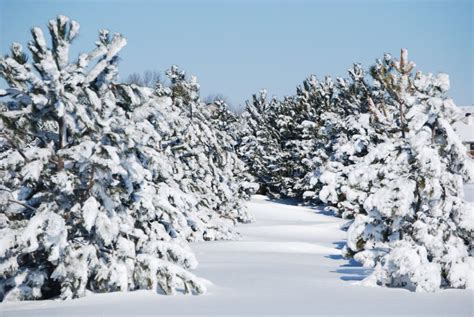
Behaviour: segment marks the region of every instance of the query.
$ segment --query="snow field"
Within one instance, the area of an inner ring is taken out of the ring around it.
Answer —
[[[193,273],[206,279],[208,293],[201,296],[160,296],[151,291],[141,291],[125,293],[98,294],[71,301],[46,301],[7,303],[0,304],[0,317],[25,316],[155,316],[191,315],[214,316],[235,315],[258,316],[265,315],[337,315],[376,316],[405,315],[472,316],[474,292],[466,290],[441,290],[435,293],[417,293],[398,288],[366,287],[356,284],[371,271],[340,257],[340,249],[345,242],[346,233],[339,229],[345,221],[309,207],[293,205],[291,201],[271,201],[262,196],[255,196],[249,204],[249,209],[256,219],[254,223],[238,227],[243,238],[239,241],[224,241],[202,242],[190,244],[201,264]],[[469,186],[466,192],[473,201],[473,186]]]

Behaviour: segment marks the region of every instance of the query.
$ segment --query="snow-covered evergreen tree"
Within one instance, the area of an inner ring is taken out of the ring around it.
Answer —
[[[259,193],[277,197],[281,194],[282,173],[280,164],[283,162],[279,131],[277,125],[277,108],[279,104],[275,98],[267,101],[267,91],[263,90],[253,96],[252,101],[247,101],[245,109],[241,116],[241,135],[237,150],[239,156],[247,166],[250,172],[255,178],[259,186]]]
[[[366,265],[376,267],[375,271],[367,281],[390,286],[401,286],[420,291],[435,291],[441,287],[472,288],[474,272],[473,257],[473,205],[463,200],[463,183],[473,179],[473,166],[451,125],[459,116],[457,107],[446,95],[449,85],[447,75],[413,74],[414,63],[408,61],[406,50],[402,50],[401,59],[397,61],[387,54],[370,69],[370,79],[360,65],[356,64],[349,70],[350,79],[339,79],[334,83],[328,78],[322,83],[312,76],[299,88],[296,95],[275,102],[273,107],[264,107],[263,99],[254,98],[244,117],[248,128],[242,143],[246,151],[240,153],[248,156],[247,163],[263,185],[273,185],[271,194],[300,197],[317,201],[322,201],[342,217],[354,218],[348,230],[348,242],[345,253]],[[271,152],[269,144],[274,144],[277,151]],[[311,171],[302,177],[306,168]]]
[[[375,267],[374,272],[365,282],[383,285],[405,287],[418,291],[435,291],[441,287],[474,288],[474,254],[473,241],[474,229],[474,205],[463,200],[463,182],[472,181],[474,174],[473,161],[467,157],[465,150],[451,125],[458,117],[458,109],[446,95],[449,85],[448,75],[444,74],[432,75],[412,72],[414,64],[408,61],[406,50],[402,50],[401,57],[398,61],[386,57],[387,64],[378,63],[372,70],[373,80],[385,102],[393,104],[392,124],[387,125],[387,134],[390,138],[371,149],[360,161],[355,164],[349,174],[350,184],[348,200],[363,197],[363,206],[348,229],[348,243],[345,251],[366,266]]]
[[[319,81],[315,76],[311,76],[298,87],[296,95],[287,97],[282,100],[272,99],[272,106],[268,106],[262,111],[264,103],[261,98],[254,97],[254,102],[248,105],[243,117],[244,124],[243,135],[239,152],[250,167],[256,177],[261,177],[260,183],[272,184],[272,195],[301,198],[337,205],[339,200],[344,201],[339,184],[336,180],[346,165],[352,164],[354,157],[365,153],[370,140],[375,138],[371,124],[372,119],[367,104],[367,97],[370,93],[364,81],[364,73],[359,64],[350,69],[351,80],[337,78],[336,82],[329,77]],[[255,138],[256,130],[262,137],[258,144]]]
[[[239,182],[241,187],[240,186],[239,194],[242,199],[248,200],[258,189],[258,185],[255,181],[255,179],[250,173],[248,168],[236,153],[241,133],[239,116],[229,110],[229,108],[225,101],[221,99],[217,99],[211,104],[206,105],[205,109],[201,108],[208,117],[214,130],[218,130],[219,139],[223,141],[227,148],[232,154],[238,156],[232,158],[233,165],[232,165],[235,181]]]
[[[353,217],[353,214],[359,212],[365,198],[363,195],[352,198],[349,183],[357,182],[357,178],[349,178],[349,173],[355,168],[357,174],[356,163],[367,154],[370,149],[387,139],[386,132],[389,128],[390,119],[384,101],[379,101],[380,97],[376,87],[372,87],[367,84],[365,72],[359,64],[355,64],[349,70],[350,79],[338,78],[334,95],[331,101],[332,106],[324,113],[322,122],[323,126],[317,138],[326,142],[317,149],[313,158],[315,169],[309,180],[311,191],[304,194],[306,198],[313,198],[333,207],[332,210],[343,217]],[[382,105],[382,109],[374,105]]]
[[[302,180],[311,169],[308,165],[308,159],[315,149],[315,145],[316,119],[311,116],[311,104],[302,102],[298,97],[290,96],[292,97],[285,97],[279,104],[277,115],[277,126],[280,138],[281,154],[279,159],[280,173],[282,179],[279,191],[280,194],[287,197],[301,197],[302,191]]]
[[[252,102],[247,102],[246,110],[242,116],[243,126],[238,152],[250,169],[261,185],[261,193],[277,196],[302,198],[305,191],[310,196],[315,194],[308,191],[313,187],[308,185],[308,174],[314,170],[316,151],[322,151],[328,141],[326,137],[321,138],[324,133],[324,119],[331,108],[334,90],[334,85],[330,77],[318,82],[315,76],[310,76],[297,90],[296,95],[285,97],[282,101],[274,98],[270,101],[266,101],[266,91],[254,96]]]
[[[186,270],[196,266],[196,261],[188,246],[174,237],[163,218],[164,208],[156,207],[165,196],[150,179],[151,171],[141,159],[146,150],[130,141],[131,137],[141,138],[145,137],[126,113],[127,109],[120,107],[111,88],[115,85],[111,81],[117,73],[117,54],[127,42],[120,34],[110,35],[109,31],[101,31],[95,50],[88,54],[81,54],[76,62],[69,62],[69,46],[78,33],[79,24],[62,15],[48,23],[52,44],[50,49],[40,28],[32,28],[33,39],[28,45],[34,61],[29,63],[19,44],[13,44],[10,54],[0,59],[0,73],[10,86],[2,94],[8,97],[0,112],[2,123],[0,164],[2,168],[0,183],[1,210],[0,295],[1,300],[21,300],[57,297],[71,298],[85,295],[88,290],[95,292],[122,291],[146,288],[169,294],[180,288],[187,292],[202,293],[205,289],[202,282]]]
[[[214,127],[212,118],[205,105],[199,102],[199,87],[194,77],[187,81],[184,73],[174,66],[168,72],[171,82],[171,87],[159,86],[154,90],[133,85],[117,85],[116,93],[124,105],[128,105],[133,119],[147,137],[132,140],[148,148],[142,159],[150,166],[161,157],[160,161],[169,163],[165,166],[156,166],[152,176],[155,183],[161,183],[165,187],[168,196],[164,203],[169,210],[184,217],[180,220],[167,219],[174,233],[190,241],[203,240],[228,239],[235,238],[234,223],[239,222],[247,222],[251,220],[244,203],[255,190],[254,185],[245,178],[243,163],[238,159],[234,151],[233,141],[228,134]]]
[[[239,119],[238,115],[229,110],[227,103],[221,99],[217,99],[210,103],[206,104],[205,107],[208,110],[205,112],[209,113],[210,120],[213,127],[218,130],[226,133],[232,140],[231,145],[235,146],[238,141],[239,135]]]
[[[187,125],[180,138],[182,147],[180,151],[183,161],[187,167],[187,174],[190,179],[194,179],[199,174],[204,181],[203,186],[200,190],[203,198],[203,205],[216,212],[224,219],[241,222],[248,222],[252,219],[245,207],[244,203],[257,188],[248,174],[245,166],[235,153],[235,143],[233,131],[224,127],[224,120],[232,120],[231,114],[222,103],[218,119],[211,108],[205,106],[199,99],[199,87],[194,76],[187,80],[184,73],[173,66],[168,72],[172,84],[170,86],[173,105],[186,119]]]
[[[295,99],[299,106],[299,115],[294,114],[294,118],[300,118],[296,123],[295,132],[295,136],[292,141],[286,143],[293,143],[297,145],[297,151],[293,151],[292,159],[294,165],[299,166],[299,172],[293,180],[294,184],[289,186],[290,187],[294,197],[309,199],[316,199],[317,185],[318,184],[314,183],[315,175],[318,175],[318,167],[322,166],[329,158],[331,145],[335,134],[335,128],[338,122],[337,105],[337,86],[329,76],[320,81],[314,75],[307,78],[302,85],[297,88]]]

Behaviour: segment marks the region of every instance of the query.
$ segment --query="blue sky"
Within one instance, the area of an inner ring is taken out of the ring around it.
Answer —
[[[74,46],[73,54],[92,49],[99,29],[105,28],[122,33],[128,38],[128,44],[121,54],[120,76],[124,79],[129,73],[150,70],[163,71],[173,64],[177,64],[189,73],[197,75],[204,96],[214,93],[226,95],[234,106],[241,104],[259,89],[266,88],[271,95],[283,96],[294,93],[296,87],[310,74],[339,76],[346,76],[346,70],[354,61],[368,66],[386,51],[398,55],[400,47],[407,47],[419,70],[426,72],[448,72],[451,79],[451,95],[458,105],[474,105],[473,1],[450,0],[442,1],[348,1],[197,1],[112,1],[62,1],[0,0],[0,53],[5,54],[13,40],[25,44],[30,38],[30,26],[46,26],[48,20],[59,14],[69,15],[81,24],[81,33]]]

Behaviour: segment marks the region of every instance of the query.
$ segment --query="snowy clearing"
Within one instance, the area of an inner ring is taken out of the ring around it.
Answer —
[[[411,292],[403,289],[376,288],[354,285],[368,274],[368,270],[340,257],[339,250],[344,243],[345,233],[339,229],[342,220],[309,207],[297,206],[287,201],[270,201],[262,196],[255,196],[250,203],[250,210],[256,219],[253,224],[240,226],[242,241],[220,241],[191,244],[201,264],[194,273],[213,282],[208,287],[208,294],[201,296],[160,296],[151,291],[140,291],[128,293],[99,294],[71,301],[45,301],[6,303],[0,304],[0,316],[133,316],[156,315],[159,311],[159,316],[184,314],[195,315],[295,315],[299,314],[316,315],[402,315],[426,315],[473,316],[474,291],[461,290],[443,290],[432,294]],[[474,186],[470,185],[466,190],[469,200],[474,200]],[[372,305],[375,301],[381,305]]]

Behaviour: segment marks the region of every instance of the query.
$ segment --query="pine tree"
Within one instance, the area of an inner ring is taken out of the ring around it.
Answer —
[[[207,182],[207,188],[203,187],[201,193],[205,206],[209,206],[213,211],[217,211],[221,218],[239,222],[248,222],[253,219],[248,213],[244,203],[255,190],[255,184],[250,183],[248,177],[244,172],[245,167],[235,153],[234,141],[230,134],[222,128],[222,124],[217,127],[208,108],[199,100],[199,86],[194,76],[187,80],[184,73],[173,66],[168,72],[171,82],[172,97],[174,106],[181,109],[181,112],[191,124],[187,126],[181,139],[183,144],[186,144],[186,149],[191,149],[192,155],[188,153],[181,157],[186,158],[185,162],[189,169],[189,178],[194,177],[195,173],[202,174],[202,179]],[[227,111],[226,116],[230,117]]]
[[[248,168],[250,173],[254,176],[259,186],[258,193],[276,197],[280,196],[281,192],[282,174],[282,168],[281,163],[283,162],[281,145],[279,132],[277,128],[277,108],[279,104],[275,97],[268,102],[266,90],[261,90],[259,94],[253,95],[252,101],[247,101],[245,110],[241,116],[241,136],[237,148],[237,152],[242,160]]]
[[[387,60],[385,67],[378,65],[372,69],[372,75],[386,104],[391,103],[395,124],[389,125],[387,131],[390,138],[374,147],[353,169],[349,178],[357,178],[357,182],[352,182],[352,191],[365,196],[362,210],[357,215],[348,230],[348,241],[346,253],[367,266],[375,267],[374,272],[365,282],[383,285],[405,287],[418,291],[435,291],[441,287],[474,288],[474,274],[473,240],[474,226],[472,215],[474,211],[473,204],[463,201],[463,182],[472,181],[474,174],[473,164],[451,126],[459,110],[446,95],[449,85],[447,74],[430,75],[418,72],[414,75],[412,71],[414,64],[409,62],[406,50],[402,50],[400,61]]]
[[[85,295],[88,290],[95,292],[121,291],[147,288],[170,294],[180,287],[188,292],[202,293],[205,289],[201,281],[185,269],[196,267],[197,263],[188,246],[178,239],[174,239],[162,221],[163,209],[151,208],[147,205],[150,200],[160,200],[160,196],[151,198],[153,184],[148,177],[150,172],[139,158],[145,149],[136,147],[128,138],[132,135],[139,138],[143,136],[126,114],[126,110],[118,105],[112,89],[117,71],[117,54],[127,41],[119,34],[112,35],[107,31],[101,31],[94,51],[88,54],[81,54],[76,62],[69,63],[69,46],[78,33],[79,24],[62,15],[48,23],[53,47],[47,47],[45,38],[40,28],[32,28],[33,40],[28,44],[34,63],[29,63],[19,44],[13,44],[10,54],[0,59],[0,75],[10,84],[5,95],[10,99],[2,107],[0,115],[2,122],[2,149],[0,163],[3,171],[0,182],[2,203],[0,257],[1,261],[0,296],[1,300],[27,300],[57,297],[72,298]]]
[[[162,161],[171,162],[167,167],[158,168],[154,175],[154,183],[173,184],[173,189],[167,189],[168,197],[166,201],[167,208],[183,215],[184,219],[170,224],[176,234],[190,241],[225,239],[233,239],[237,234],[234,229],[235,222],[249,222],[251,218],[247,211],[245,204],[255,189],[244,172],[244,165],[236,156],[232,138],[225,132],[216,127],[208,108],[199,101],[199,86],[195,78],[187,79],[184,72],[174,66],[167,72],[172,83],[168,88],[160,84],[153,90],[133,85],[117,85],[117,94],[124,105],[129,105],[132,117],[148,136],[142,140],[135,140],[135,142],[143,141],[149,152],[143,159],[147,162],[154,162],[159,155],[163,157]]]
[[[277,126],[280,138],[281,153],[280,162],[280,173],[282,180],[279,191],[282,196],[287,197],[296,197],[300,198],[302,194],[301,181],[309,171],[308,162],[309,154],[315,150],[314,144],[315,139],[313,137],[316,125],[315,118],[311,117],[306,104],[301,102],[298,97],[285,97],[279,104],[277,116]]]
[[[350,172],[357,173],[357,162],[369,152],[369,150],[386,139],[387,122],[389,121],[383,100],[379,102],[380,97],[376,89],[367,84],[365,77],[366,75],[360,64],[355,64],[349,70],[350,79],[338,78],[334,95],[331,102],[332,106],[324,113],[322,121],[324,126],[317,138],[325,141],[315,153],[314,160],[315,169],[308,182],[312,185],[310,195],[306,192],[304,197],[309,197],[323,202],[339,215],[345,218],[350,218],[361,209],[365,198],[363,194],[354,196],[354,192],[350,190],[350,183],[355,182],[357,185],[357,177],[349,178]],[[385,109],[382,110],[375,106],[374,99],[377,104],[382,104]]]
[[[337,87],[331,78],[327,77],[321,81],[314,76],[309,76],[297,90],[295,100],[299,104],[298,109],[299,115],[294,114],[294,118],[298,118],[295,129],[296,133],[294,139],[291,143],[297,144],[297,150],[293,156],[292,160],[294,165],[299,166],[299,171],[292,186],[293,196],[311,200],[316,199],[317,185],[314,181],[320,167],[329,159],[331,142],[334,131],[334,125],[338,123],[336,110],[337,100]]]
[[[257,191],[259,186],[255,181],[255,179],[250,173],[247,166],[244,163],[238,156],[236,152],[238,145],[241,133],[239,116],[229,110],[229,108],[225,101],[221,99],[217,99],[211,104],[206,106],[207,111],[204,111],[211,123],[212,129],[219,131],[218,139],[223,141],[226,145],[232,156],[232,171],[236,182],[239,182],[240,186],[239,195],[240,199],[249,200],[252,194],[253,194]]]

